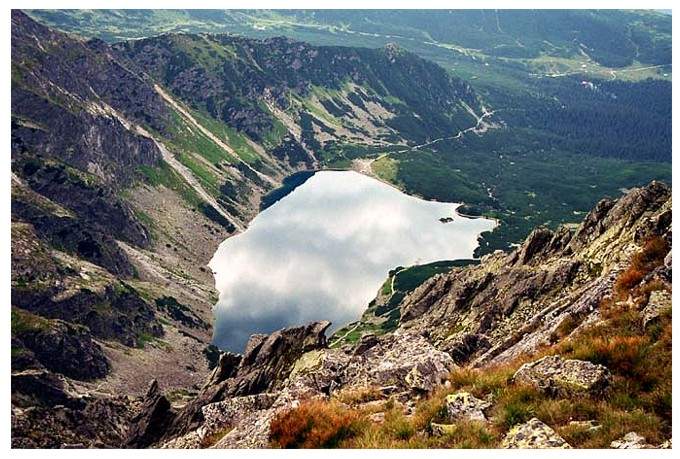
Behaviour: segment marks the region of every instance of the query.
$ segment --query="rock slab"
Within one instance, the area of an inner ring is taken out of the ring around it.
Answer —
[[[568,359],[564,359],[559,356],[548,356],[536,361],[525,364],[514,374],[513,379],[516,383],[528,384],[550,395],[572,395],[579,394],[598,395],[603,393],[611,382],[611,374],[607,368],[587,361]]]

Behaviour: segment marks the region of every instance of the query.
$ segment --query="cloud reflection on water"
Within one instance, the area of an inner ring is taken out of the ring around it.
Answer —
[[[454,215],[455,204],[424,201],[407,195],[381,182],[354,172],[318,172],[292,193],[258,215],[244,233],[228,239],[221,244],[210,264],[214,272],[220,297],[215,309],[214,343],[221,348],[240,352],[252,333],[268,333],[283,327],[323,319],[331,320],[336,328],[358,318],[374,296],[390,270],[394,267],[471,257],[480,233],[493,228],[494,222],[484,219],[468,219]],[[454,217],[452,222],[444,224],[438,220],[442,217]]]

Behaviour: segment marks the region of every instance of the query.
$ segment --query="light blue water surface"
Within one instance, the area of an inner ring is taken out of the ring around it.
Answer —
[[[210,263],[220,295],[215,310],[214,342],[219,348],[240,352],[252,333],[269,333],[280,328],[323,319],[332,321],[335,329],[359,318],[386,278],[389,270],[395,267],[472,257],[480,233],[494,228],[495,222],[484,218],[472,219],[456,215],[455,210],[459,204],[428,201],[407,195],[384,183],[356,172],[346,171],[325,171],[317,173],[290,194],[259,214],[245,232],[225,240],[219,247]],[[453,221],[446,223],[439,221],[443,217],[452,217]]]

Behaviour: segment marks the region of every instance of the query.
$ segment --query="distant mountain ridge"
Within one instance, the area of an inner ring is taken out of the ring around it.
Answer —
[[[650,64],[670,64],[670,16],[654,11],[572,10],[496,10],[438,10],[426,11],[404,10],[162,10],[153,11],[79,10],[34,10],[29,13],[50,24],[68,31],[84,33],[111,41],[148,36],[170,31],[195,32],[230,32],[260,36],[285,35],[289,33],[307,34],[322,41],[322,32],[334,32],[340,40],[383,39],[387,37],[410,39],[431,46],[442,44],[480,51],[485,54],[511,57],[536,57],[540,52],[557,57],[566,57],[583,52],[592,52],[595,59],[604,66],[619,67],[631,64],[634,59]],[[136,27],[126,27],[133,20]]]

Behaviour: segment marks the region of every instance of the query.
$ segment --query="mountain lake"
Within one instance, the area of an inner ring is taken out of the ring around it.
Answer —
[[[393,268],[437,261],[472,258],[480,233],[492,230],[497,223],[486,218],[469,218],[456,214],[456,208],[461,204],[429,201],[410,196],[383,182],[353,171],[322,171],[316,173],[287,195],[258,214],[245,231],[226,240],[220,245],[209,265],[214,272],[219,299],[215,307],[214,344],[222,349],[241,352],[251,333],[263,333],[316,320],[330,320],[333,324],[331,332],[360,317]]]

